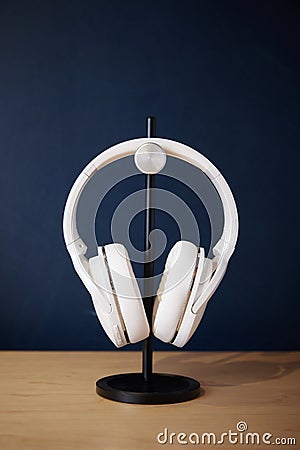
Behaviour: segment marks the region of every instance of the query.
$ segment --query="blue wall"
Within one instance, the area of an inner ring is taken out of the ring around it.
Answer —
[[[2,1],[0,5],[0,67],[1,249],[0,345],[2,349],[115,349],[99,326],[88,294],[75,273],[64,245],[61,227],[64,204],[71,185],[83,166],[101,151],[115,143],[144,135],[144,123],[146,115],[156,115],[158,119],[158,135],[180,141],[199,149],[221,169],[235,194],[240,216],[240,239],[225,279],[209,305],[202,324],[186,348],[211,350],[300,349],[298,272],[299,238],[299,43],[299,5],[294,1],[150,1]],[[155,348],[168,349],[172,347],[156,342]]]

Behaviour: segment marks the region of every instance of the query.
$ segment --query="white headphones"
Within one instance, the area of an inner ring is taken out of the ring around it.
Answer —
[[[228,184],[214,165],[200,153],[185,145],[174,141],[155,137],[135,139],[118,144],[101,153],[88,164],[77,178],[69,194],[65,208],[63,222],[64,239],[75,269],[91,296],[99,320],[110,339],[118,347],[137,342],[147,338],[150,332],[149,326],[138,285],[132,269],[128,254],[124,246],[118,243],[109,244],[98,248],[98,255],[87,259],[85,255],[87,248],[78,233],[76,225],[76,213],[79,199],[84,188],[94,174],[108,164],[121,158],[135,155],[143,144],[152,143],[160,147],[165,155],[181,159],[200,169],[211,180],[221,199],[224,216],[223,234],[213,249],[213,259],[205,258],[205,250],[188,241],[180,241],[175,244],[168,256],[154,305],[152,326],[154,335],[161,340],[182,348],[192,335],[200,322],[208,302],[223,278],[230,258],[235,248],[238,232],[238,217],[236,205]]]

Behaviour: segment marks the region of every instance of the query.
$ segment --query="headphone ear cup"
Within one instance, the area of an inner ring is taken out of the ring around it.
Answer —
[[[153,316],[153,333],[156,337],[164,342],[172,342],[176,334],[177,329],[186,305],[194,278],[199,248],[194,244],[187,241],[179,241],[174,245],[169,254],[166,262],[165,267],[158,290],[154,305]]]
[[[202,272],[201,272],[199,284],[196,293],[196,298],[198,298],[205,290],[211,279],[213,272],[213,264],[212,260],[208,258],[204,258],[204,262]]]
[[[195,314],[193,311],[193,305],[200,295],[204,292],[210,281],[213,273],[213,264],[211,259],[205,258],[204,259],[203,267],[201,269],[201,274],[199,271],[197,278],[197,285],[193,289],[191,293],[190,300],[191,305],[187,309],[182,321],[179,332],[174,340],[173,344],[179,347],[183,347],[193,335],[202,319],[204,313],[207,305],[207,301],[203,303],[199,310]]]
[[[149,336],[150,331],[141,296],[138,284],[135,277],[127,251],[123,244],[113,244],[105,245],[104,252],[102,247],[98,247],[99,255],[101,251],[105,256],[107,266],[105,269],[108,274],[106,274],[106,283],[103,287],[104,293],[109,294],[110,301],[114,303],[115,308],[121,316],[121,321],[124,324],[126,333],[130,342],[134,343],[142,340]],[[98,257],[90,259],[91,270],[95,277],[96,273],[100,266],[96,263]],[[102,274],[101,280],[104,278]]]

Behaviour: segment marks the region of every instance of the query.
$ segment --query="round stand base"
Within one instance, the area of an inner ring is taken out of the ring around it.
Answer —
[[[142,373],[125,373],[105,377],[100,379],[96,383],[96,391],[98,395],[115,401],[128,403],[141,404],[164,404],[177,403],[192,400],[205,392],[200,386],[199,382],[191,378],[183,376],[170,374],[156,373],[152,374],[151,381],[145,382]]]

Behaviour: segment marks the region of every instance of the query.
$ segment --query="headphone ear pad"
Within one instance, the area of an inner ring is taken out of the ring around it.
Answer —
[[[115,302],[124,323],[129,340],[132,343],[138,342],[149,336],[150,330],[149,325],[144,308],[138,284],[133,271],[132,266],[126,248],[121,244],[114,243],[105,246],[104,248],[109,274],[110,281],[112,282],[112,286],[107,283],[102,287],[109,293],[110,300]],[[91,266],[95,275],[97,267]],[[98,249],[99,255],[103,250],[100,246]],[[97,262],[97,256],[94,260]]]
[[[190,305],[191,307],[187,309],[182,320],[179,332],[178,332],[176,337],[172,343],[178,347],[183,347],[192,336],[196,330],[198,326],[201,321],[207,305],[207,301],[203,303],[199,310],[195,314],[193,311],[193,304],[197,299],[205,290],[209,284],[213,271],[213,264],[211,259],[204,258],[204,260],[202,268],[198,267],[197,278],[196,276],[195,285],[191,293],[190,300]]]
[[[164,342],[171,342],[175,336],[177,327],[181,318],[187,302],[194,277],[199,248],[191,242],[185,241],[179,241],[174,245],[169,254],[166,262],[165,267],[158,290],[154,305],[153,316],[153,333],[156,337]]]

